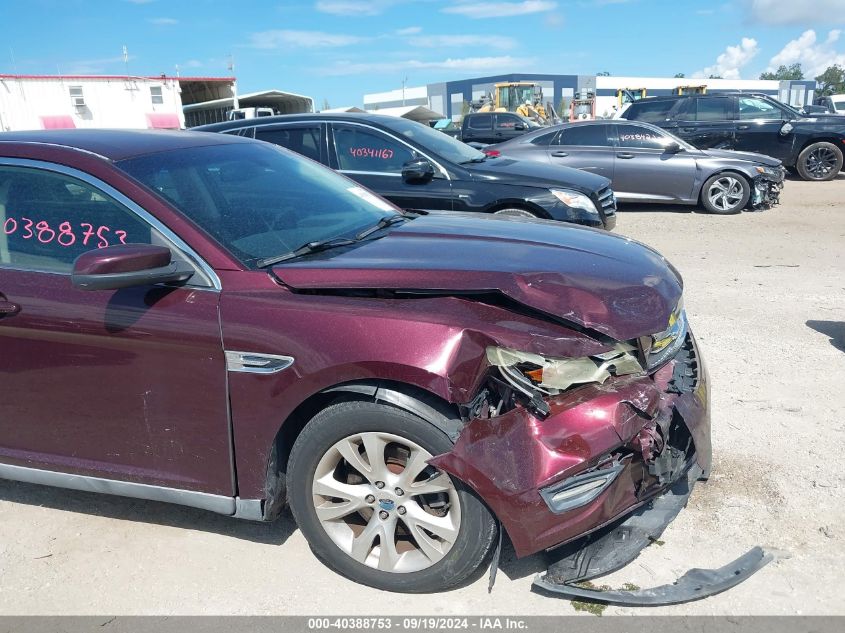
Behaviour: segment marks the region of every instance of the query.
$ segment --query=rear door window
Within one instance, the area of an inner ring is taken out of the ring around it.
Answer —
[[[694,99],[694,104],[691,110],[692,115],[691,120],[700,121],[725,121],[733,119],[732,106],[730,97],[712,97],[708,98],[698,98]]]
[[[670,112],[675,101],[669,100],[663,100],[657,101],[645,99],[631,104],[623,116],[630,120],[639,120],[649,122],[661,122],[667,120]]]
[[[260,126],[255,128],[255,139],[270,142],[317,161],[321,160],[321,134],[320,125],[310,125]]]
[[[493,115],[486,115],[483,114],[479,115],[474,115],[468,118],[467,128],[474,130],[492,130],[493,124]]]
[[[616,128],[619,147],[642,149],[663,149],[672,142],[672,139],[661,133],[647,127],[635,125],[618,125]]]
[[[589,146],[608,147],[612,144],[608,136],[607,126],[603,124],[587,124],[585,125],[577,125],[572,127],[564,128],[554,141],[554,145],[583,146]]]

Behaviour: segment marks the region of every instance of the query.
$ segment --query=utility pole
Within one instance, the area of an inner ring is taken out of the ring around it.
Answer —
[[[409,77],[405,76],[402,82],[402,106],[405,106],[406,102],[405,95],[405,89],[408,78]]]
[[[123,45],[122,50],[122,54],[125,67],[125,73],[127,77],[129,76],[128,63],[128,49],[126,45]]]
[[[239,109],[239,104],[237,92],[237,81],[235,77],[235,67],[234,58],[232,54],[230,54],[229,57],[228,69],[231,73],[233,77],[233,84],[232,88],[233,92],[233,109]]]

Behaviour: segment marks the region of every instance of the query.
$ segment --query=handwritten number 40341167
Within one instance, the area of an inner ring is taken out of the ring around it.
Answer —
[[[109,238],[112,232],[120,244],[126,244],[127,233],[122,230],[112,230],[107,226],[101,225],[95,228],[93,224],[83,222],[79,224],[78,233],[74,231],[73,225],[68,221],[61,222],[56,228],[51,227],[48,222],[42,220],[37,222],[23,216],[19,220],[13,217],[8,217],[3,224],[3,230],[6,235],[13,235],[20,229],[20,236],[24,239],[35,239],[44,244],[52,243],[64,247],[71,247],[79,242],[84,246],[104,248],[110,245]]]

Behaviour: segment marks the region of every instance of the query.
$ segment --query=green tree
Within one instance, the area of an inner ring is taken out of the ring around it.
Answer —
[[[597,72],[597,76],[611,76],[610,72],[607,71]]]
[[[765,72],[760,75],[760,80],[800,80],[804,78],[804,75],[800,63],[794,63],[789,66],[780,65],[775,72]]]
[[[821,75],[815,77],[818,87],[818,92],[822,95],[836,94],[845,92],[845,68],[837,64],[834,64],[826,69]]]
[[[674,78],[685,78],[685,74],[683,73],[676,73],[674,76]]]
[[[712,74],[707,78],[712,79],[722,79],[723,77],[719,75],[714,75]]]
[[[324,97],[323,102],[322,109],[323,111],[331,109],[331,107],[329,101],[325,98]]]

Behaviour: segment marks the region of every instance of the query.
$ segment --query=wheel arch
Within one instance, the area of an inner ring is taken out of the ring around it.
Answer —
[[[512,208],[525,210],[535,214],[538,218],[547,219],[553,219],[551,215],[541,206],[526,199],[502,199],[496,201],[484,210],[488,213],[495,213],[500,210]]]
[[[741,169],[734,166],[728,166],[714,171],[702,179],[696,194],[696,198],[699,204],[702,204],[702,197],[704,194],[704,186],[712,177],[730,174],[744,178],[743,179],[750,188],[753,188],[753,176],[747,173],[744,173]]]
[[[463,426],[458,406],[449,402],[440,395],[418,386],[393,380],[371,379],[361,379],[343,382],[324,388],[308,397],[293,410],[280,426],[273,440],[266,469],[265,496],[263,515],[264,520],[272,520],[279,514],[286,504],[287,495],[285,481],[288,460],[294,443],[308,422],[321,410],[333,403],[344,400],[354,400],[382,402],[409,412],[432,423],[455,441]]]

